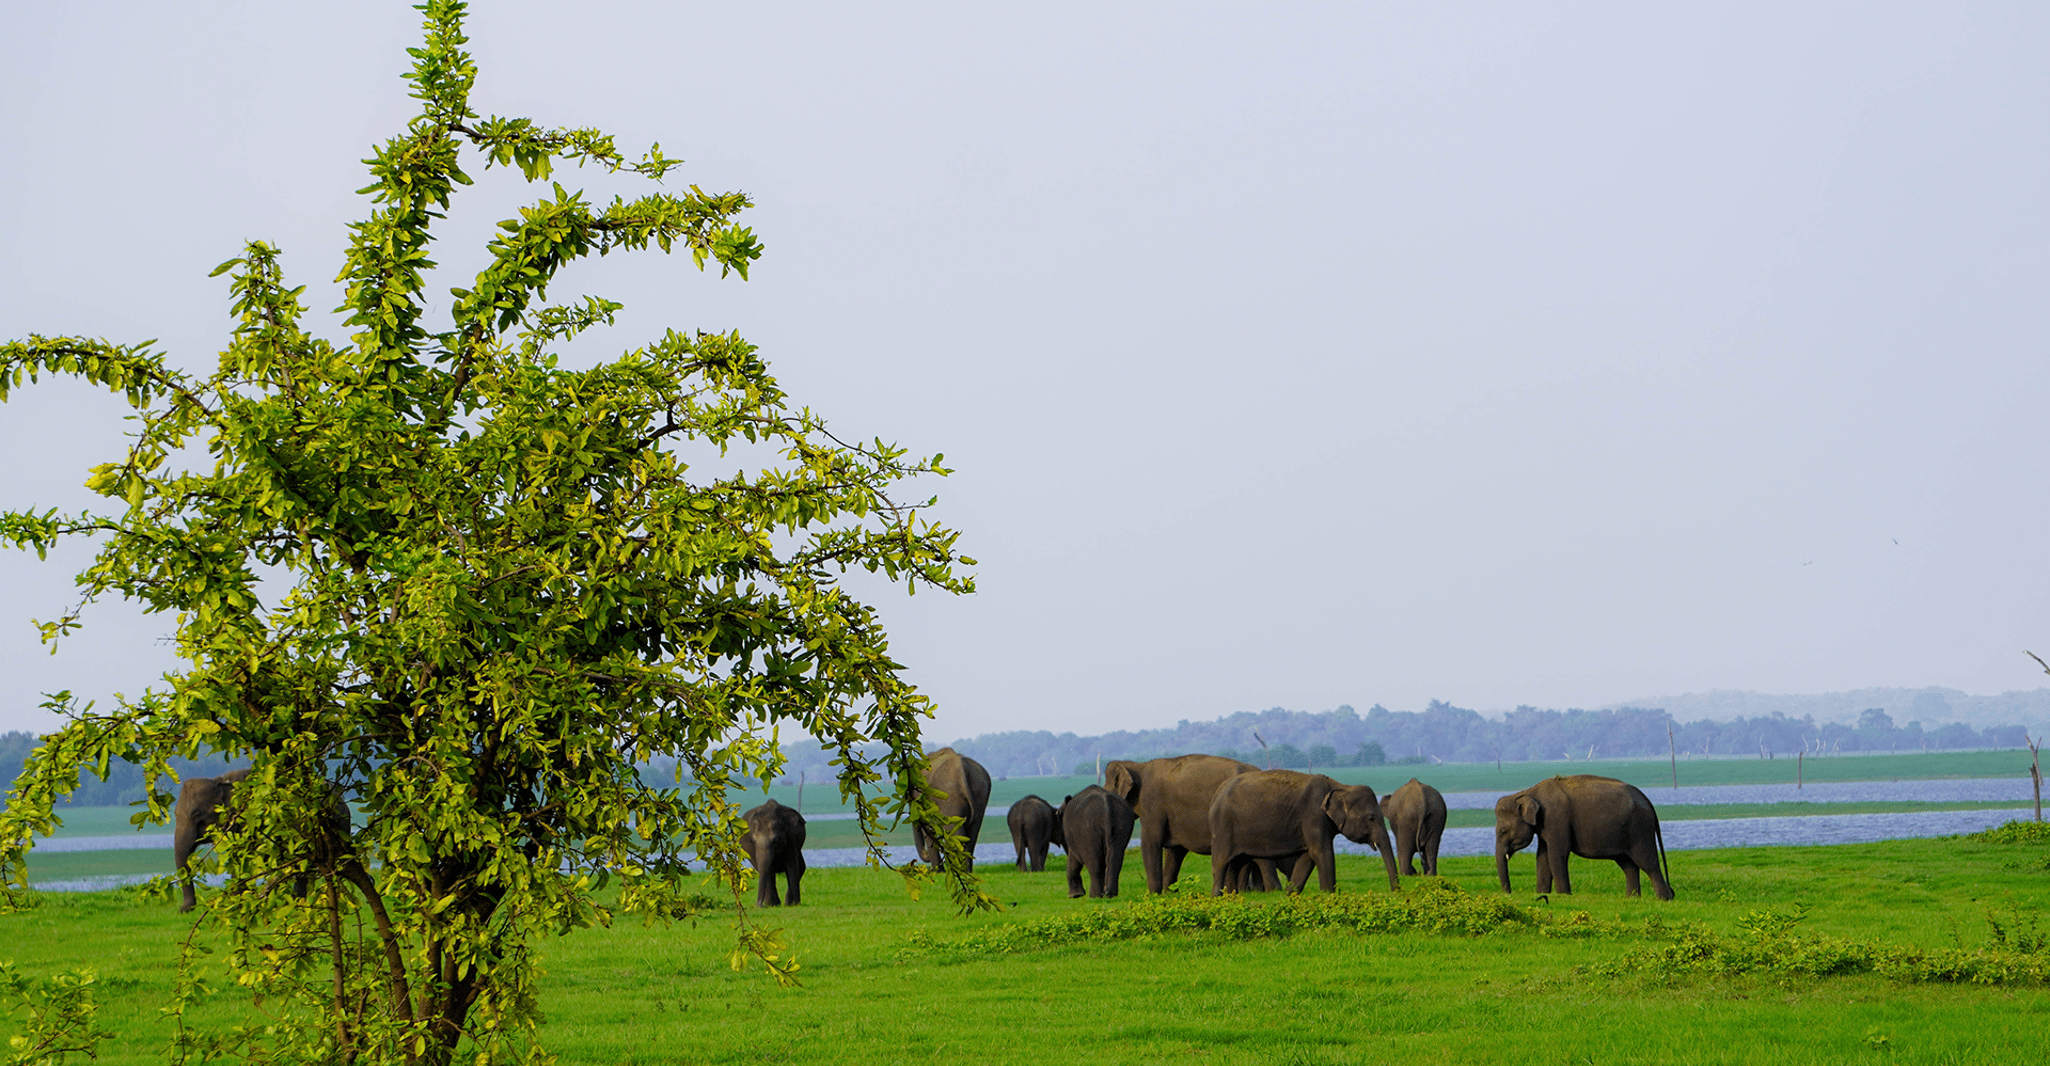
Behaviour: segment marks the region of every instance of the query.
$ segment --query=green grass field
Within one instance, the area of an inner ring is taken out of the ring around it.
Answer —
[[[734,930],[721,918],[649,928],[630,920],[547,944],[543,1040],[568,1063],[890,1063],[971,1059],[978,1062],[1431,1063],[2004,1063],[2038,1061],[2050,1052],[2050,962],[2037,921],[2050,892],[2050,847],[1949,840],[1673,853],[1676,902],[1626,899],[1614,865],[1575,859],[1576,896],[1533,899],[1529,854],[1515,860],[1516,904],[1469,932],[1321,930],[1244,938],[1222,931],[1162,931],[1141,919],[1195,906],[1147,901],[1135,856],[1127,866],[1127,896],[1113,901],[1068,900],[1057,862],[1043,875],[986,865],[981,872],[1006,911],[961,918],[935,890],[914,901],[894,873],[864,869],[814,869],[805,880],[806,904],[768,915],[798,955],[803,986],[788,990],[726,965]],[[101,974],[105,1025],[120,1035],[99,1056],[106,1063],[159,1061],[172,946],[188,926],[168,905],[117,893],[47,895],[38,910],[0,918],[0,953],[33,974],[84,963]],[[1973,952],[2004,938],[2008,972],[1980,972],[1981,983],[1902,979],[1871,971],[1819,977],[1848,942]],[[1695,959],[1709,942],[1724,945],[1711,959],[1741,959],[1762,909],[1786,914],[1808,907],[1778,963],[1727,974]],[[1406,879],[1401,905],[1448,899],[1476,914],[1502,901],[1486,858],[1446,860],[1446,879],[1467,893],[1449,897]],[[1346,858],[1338,898],[1313,893],[1293,907],[1388,906],[1375,862]],[[1258,895],[1224,914],[1275,918],[1287,901]],[[238,1015],[227,993],[204,1011],[217,1024]],[[1191,865],[1183,888],[1198,889],[1208,868]]]

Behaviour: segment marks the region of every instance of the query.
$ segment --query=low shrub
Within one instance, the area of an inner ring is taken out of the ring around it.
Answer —
[[[1807,913],[1798,903],[1789,909],[1752,910],[1738,920],[1745,936],[1727,937],[1692,923],[1677,931],[1668,943],[1632,952],[1617,962],[1591,968],[1606,975],[1640,974],[1664,981],[1690,974],[1728,977],[1749,974],[1781,978],[1817,978],[1856,973],[1873,973],[1900,981],[1965,983],[1998,985],[2050,983],[2050,955],[2034,915],[2011,908],[2008,916],[1989,910],[1986,917],[1993,931],[1991,944],[1978,948],[1953,947],[1928,949],[1907,945],[1887,945],[1822,934],[1799,936],[1795,930]]]
[[[1966,835],[1966,839],[1974,842],[1998,844],[2050,844],[2050,822],[2012,820],[1980,832]]]
[[[943,950],[969,955],[999,954],[1078,943],[1149,939],[1169,934],[1208,931],[1236,940],[1283,936],[1314,929],[1347,929],[1359,932],[1416,931],[1477,937],[1506,929],[1528,929],[1542,924],[1540,918],[1500,896],[1467,894],[1451,882],[1433,879],[1420,882],[1411,890],[1392,894],[1301,894],[1266,900],[1245,896],[1158,896],[1121,906],[1094,907],[1051,918],[996,925],[942,942],[919,930],[911,936],[911,951]]]

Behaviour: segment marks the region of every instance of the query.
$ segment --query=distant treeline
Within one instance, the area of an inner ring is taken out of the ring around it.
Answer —
[[[122,805],[141,800],[145,793],[144,772],[139,765],[116,761],[111,763],[108,779],[102,782],[90,768],[80,768],[80,789],[71,796],[70,803],[82,806],[101,806]],[[0,805],[4,805],[4,795],[19,775],[27,757],[41,742],[38,734],[22,731],[0,732]],[[168,761],[182,778],[216,775],[233,768],[229,762],[219,759],[188,760],[175,758]]]
[[[1669,721],[1675,749],[1686,754],[1784,756],[1800,751],[1823,752],[1946,750],[2025,747],[2025,729],[2018,725],[1977,729],[1958,722],[1927,730],[1916,720],[1899,727],[1884,709],[1866,709],[1855,726],[1776,714],[1678,723],[1657,707],[1562,711],[1522,706],[1496,720],[1438,700],[1419,712],[1396,712],[1377,705],[1362,715],[1349,706],[1318,714],[1278,708],[1156,730],[1115,732],[1092,737],[1033,730],[991,734],[953,742],[952,747],[979,760],[993,775],[1008,776],[1083,772],[1100,758],[1143,759],[1201,751],[1289,769],[1393,763],[1519,761],[1667,755]],[[786,746],[792,778],[802,771],[818,781],[828,774],[825,754],[809,744]]]

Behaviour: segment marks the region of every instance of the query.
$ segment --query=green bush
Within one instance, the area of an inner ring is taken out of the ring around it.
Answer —
[[[1754,910],[1737,919],[1746,936],[1726,937],[1692,924],[1678,931],[1668,943],[1632,952],[1618,962],[1593,969],[1608,976],[1636,973],[1665,981],[1688,974],[1724,977],[1753,974],[1785,979],[1871,973],[1906,982],[1944,982],[2000,985],[2050,983],[2050,955],[2034,915],[2012,907],[2006,916],[1988,909],[1987,920],[1993,931],[1991,944],[1975,949],[1960,947],[1926,949],[1907,945],[1885,945],[1828,935],[1796,935],[1795,928],[1807,913],[1799,904],[1785,910]]]
[[[1449,881],[1430,879],[1397,894],[1303,894],[1265,900],[1244,896],[1156,896],[1127,905],[1095,907],[1058,917],[992,926],[943,943],[918,930],[911,936],[911,949],[918,952],[942,950],[970,956],[991,955],[1078,943],[1152,939],[1166,934],[1208,931],[1236,940],[1282,937],[1314,929],[1347,929],[1359,932],[1422,932],[1476,936],[1507,929],[1529,929],[1541,923],[1538,917],[1500,896],[1468,894]]]
[[[1999,844],[2050,844],[2050,823],[2018,820],[2011,820],[2003,824],[1980,832],[1967,835],[1966,839],[1976,842]]]

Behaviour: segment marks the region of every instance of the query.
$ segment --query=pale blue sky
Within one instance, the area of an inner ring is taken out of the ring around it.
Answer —
[[[480,110],[605,128],[690,160],[682,180],[754,193],[767,256],[748,284],[697,276],[683,261],[614,257],[557,282],[628,302],[613,348],[672,327],[736,328],[762,346],[793,395],[847,432],[945,452],[960,473],[935,487],[981,571],[972,600],[884,595],[898,654],[942,707],[939,738],[1017,727],[1096,732],[1267,707],[1588,705],[1713,687],[1798,692],[1932,683],[1985,693],[2043,682],[2022,648],[2050,654],[2045,328],[2050,10],[2038,5],[1461,5],[1044,5],[996,14],[952,6],[479,3],[471,16]],[[0,331],[155,338],[189,366],[207,365],[226,332],[226,288],[205,273],[253,237],[283,245],[287,270],[326,309],[367,151],[409,114],[400,74],[418,16],[403,4],[15,4],[0,20],[13,47],[0,81]],[[68,604],[64,570],[0,556],[0,728],[33,726],[37,691],[135,692],[168,664],[156,624],[109,604],[59,657],[44,656],[27,622]],[[0,506],[81,505],[84,469],[115,454],[119,407],[76,388],[39,386],[0,408]],[[439,258],[459,268],[524,190],[498,179],[456,206]]]

